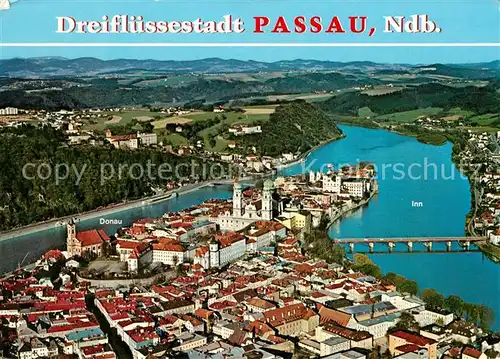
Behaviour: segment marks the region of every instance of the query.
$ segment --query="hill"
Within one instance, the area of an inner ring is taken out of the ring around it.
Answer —
[[[275,112],[271,114],[269,120],[262,124],[262,133],[235,138],[239,148],[246,152],[251,148],[255,146],[257,152],[263,154],[270,156],[279,156],[284,153],[304,153],[313,147],[330,140],[337,138],[341,136],[341,132],[333,120],[323,112],[312,105],[304,101],[296,101],[277,107]]]
[[[0,175],[0,231],[6,230],[19,226],[58,217],[79,213],[126,200],[131,200],[154,194],[152,188],[163,188],[172,181],[195,179],[202,179],[201,163],[191,166],[196,159],[188,157],[180,157],[164,152],[148,150],[128,151],[110,147],[76,146],[67,147],[62,132],[46,127],[41,129],[27,126],[16,128],[5,128],[0,131],[0,164],[2,168]],[[38,177],[29,165],[25,171],[25,164],[52,165],[51,170],[65,165],[75,169],[59,173],[67,174],[67,178],[56,180],[54,171],[47,176],[46,166]],[[173,170],[163,173],[152,171],[146,175],[143,169],[150,168],[156,169],[163,164],[169,164]],[[118,176],[118,167],[126,169]],[[218,171],[220,167],[215,165],[214,170]],[[107,166],[104,171],[103,164]]]
[[[422,66],[402,64],[386,64],[367,61],[341,62],[300,59],[271,62],[247,61],[232,59],[210,58],[187,61],[122,59],[104,60],[90,57],[71,59],[56,57],[41,57],[37,58],[17,58],[0,60],[0,76],[42,78],[66,76],[84,77],[117,73],[129,72],[183,73],[187,74],[192,73],[204,74],[211,73],[239,73],[285,71],[350,71],[375,72],[383,70],[398,70],[411,72],[420,71]],[[437,67],[434,73],[443,75],[450,72],[459,77],[494,77],[499,75],[498,63],[491,62],[462,65],[433,65],[424,67]]]
[[[338,95],[318,104],[319,108],[327,112],[357,116],[358,110],[364,107],[368,107],[371,111],[380,115],[413,110],[423,108],[436,108],[451,109],[456,107],[479,114],[492,113],[498,113],[499,94],[493,86],[477,87],[470,86],[466,87],[453,87],[434,83],[411,87],[407,87],[401,91],[372,96],[358,92],[347,92]]]

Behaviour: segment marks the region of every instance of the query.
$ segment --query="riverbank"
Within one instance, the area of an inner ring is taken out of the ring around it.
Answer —
[[[6,240],[21,236],[32,234],[46,230],[64,226],[70,221],[79,222],[102,217],[110,216],[116,213],[123,211],[141,207],[160,202],[165,201],[171,198],[173,194],[180,196],[188,194],[208,186],[229,184],[233,183],[233,179],[225,179],[221,180],[212,180],[188,185],[160,194],[135,200],[112,205],[111,206],[77,214],[56,218],[46,221],[35,223],[8,231],[0,232],[0,242]],[[239,179],[245,181],[251,180],[252,176]]]
[[[330,220],[326,228],[326,232],[328,233],[329,228],[336,222],[338,221],[350,213],[368,204],[373,197],[379,192],[377,191],[372,191],[369,196],[369,197],[362,200],[356,204],[352,206],[348,206],[348,207],[340,211],[337,215],[330,219]]]
[[[324,141],[317,145],[313,147],[299,156],[297,159],[282,165],[277,166],[276,169],[279,170],[283,170],[298,164],[301,163],[305,162],[305,161],[311,153],[324,146],[332,142],[342,139],[346,137],[343,133],[340,136],[332,138],[326,141]]]
[[[494,245],[485,241],[481,241],[483,242],[476,242],[475,244],[484,254],[486,256],[492,261],[498,264],[500,264],[500,247]]]
[[[471,196],[470,213],[465,219],[464,228],[467,236],[476,236],[473,225],[473,219],[477,216],[477,212],[480,201],[482,191],[481,184],[472,175],[470,171],[465,171],[460,160],[459,155],[463,148],[459,147],[460,139],[463,139],[463,134],[457,131],[453,132],[444,133],[444,130],[437,129],[434,131],[430,130],[426,130],[424,134],[428,135],[428,141],[423,138],[418,138],[422,133],[413,132],[407,129],[402,130],[396,126],[386,126],[373,122],[366,122],[364,126],[354,121],[345,120],[341,122],[348,126],[362,127],[366,128],[383,130],[395,133],[402,136],[411,137],[422,143],[437,146],[442,146],[448,141],[453,145],[453,149],[451,159],[460,172],[467,176],[469,184]],[[487,242],[485,242],[476,246],[480,249],[483,254],[496,263],[500,263],[500,247],[492,245]]]

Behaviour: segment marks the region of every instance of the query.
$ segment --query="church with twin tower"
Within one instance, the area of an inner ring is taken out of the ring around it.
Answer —
[[[232,211],[227,211],[219,215],[215,220],[222,231],[238,231],[257,221],[273,219],[273,200],[272,196],[274,189],[274,182],[268,179],[264,183],[261,200],[247,203],[246,204],[243,198],[243,191],[241,185],[236,178],[233,186]]]

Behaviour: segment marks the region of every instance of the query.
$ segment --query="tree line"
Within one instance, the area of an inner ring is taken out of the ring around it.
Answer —
[[[203,170],[203,165],[207,166],[213,162],[178,156],[158,150],[145,149],[133,150],[116,149],[110,145],[99,147],[84,145],[70,147],[66,145],[64,136],[61,132],[49,127],[39,128],[26,126],[18,128],[1,129],[0,134],[0,209],[0,230],[6,230],[23,225],[91,210],[115,203],[136,199],[154,194],[154,189],[164,187],[169,183],[182,179],[186,182],[205,179],[212,173]],[[58,180],[55,176],[55,167],[69,166],[69,171],[60,172],[66,177]],[[213,167],[213,176],[218,176],[227,169],[222,165]],[[160,165],[168,169],[160,173]],[[53,172],[48,177],[49,170]]]

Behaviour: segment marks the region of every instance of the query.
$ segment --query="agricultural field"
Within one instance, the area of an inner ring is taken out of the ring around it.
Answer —
[[[358,110],[358,116],[363,118],[367,118],[368,117],[372,118],[377,115],[375,114],[377,113],[372,112],[370,108],[368,107],[363,107],[359,109]]]
[[[488,126],[493,124],[494,122],[499,120],[499,114],[485,114],[483,115],[479,115],[471,117],[470,118],[471,123],[480,126]]]
[[[162,133],[164,134],[158,134],[158,141],[162,141],[165,144],[170,144],[174,147],[177,147],[182,145],[186,145],[188,144],[188,140],[184,137],[181,135],[177,133],[172,133],[168,134]]]
[[[112,128],[112,127],[117,125],[124,126],[131,122],[134,118],[141,122],[146,122],[152,120],[157,116],[160,116],[161,114],[153,112],[142,110],[134,110],[132,111],[116,112],[112,112],[104,113],[102,117],[95,119],[87,120],[83,120],[84,123],[83,130],[92,130],[103,131],[108,128]]]
[[[465,130],[470,130],[473,132],[488,132],[492,133],[500,131],[500,128],[496,127],[488,126],[463,126],[459,127],[456,128],[460,129]]]
[[[447,111],[446,110],[446,115],[442,117],[443,120],[450,121],[457,121],[461,118],[467,119],[475,114],[471,111],[462,110],[459,108],[454,108]]]
[[[309,101],[307,102],[312,102],[323,101],[333,96],[333,94],[329,93],[311,93],[309,94],[299,94],[279,95],[275,95],[267,96],[267,100],[269,101],[286,100],[290,101],[299,99]]]
[[[396,92],[400,91],[405,87],[397,87],[381,86],[383,87],[378,87],[376,88],[363,91],[360,93],[370,96],[385,95]]]
[[[444,109],[440,108],[429,107],[427,108],[419,109],[415,110],[400,112],[393,113],[385,115],[377,116],[374,120],[388,122],[405,123],[412,122],[417,119],[421,117],[429,116],[433,116],[439,114]]]
[[[154,128],[156,130],[164,129],[167,124],[178,124],[180,125],[192,122],[195,119],[192,117],[204,114],[204,112],[200,111],[196,111],[198,112],[192,112],[188,114],[180,116],[177,116],[167,117],[157,120],[153,122]],[[210,114],[214,114],[210,112]],[[210,117],[205,117],[208,118]]]
[[[222,125],[230,126],[234,124],[252,124],[259,121],[267,121],[269,117],[275,110],[276,105],[271,106],[252,106],[244,107],[245,112],[226,112],[222,113],[206,112],[194,112],[180,116],[166,118],[158,120],[153,123],[156,132],[163,138],[174,146],[178,146],[186,143],[189,141],[180,133],[165,134],[165,126],[170,123],[183,124],[187,124],[193,122],[200,122],[215,118],[217,116],[226,118],[223,121],[210,127],[204,129],[197,134],[203,138],[206,150],[217,152],[223,151],[227,146],[227,141],[219,136]],[[209,144],[209,140],[211,136],[215,136],[216,145],[212,148]]]
[[[196,75],[192,75],[186,74],[188,75],[179,75],[156,79],[145,80],[134,84],[136,86],[143,87],[147,87],[168,86],[177,87],[184,86],[197,81],[200,77]]]

